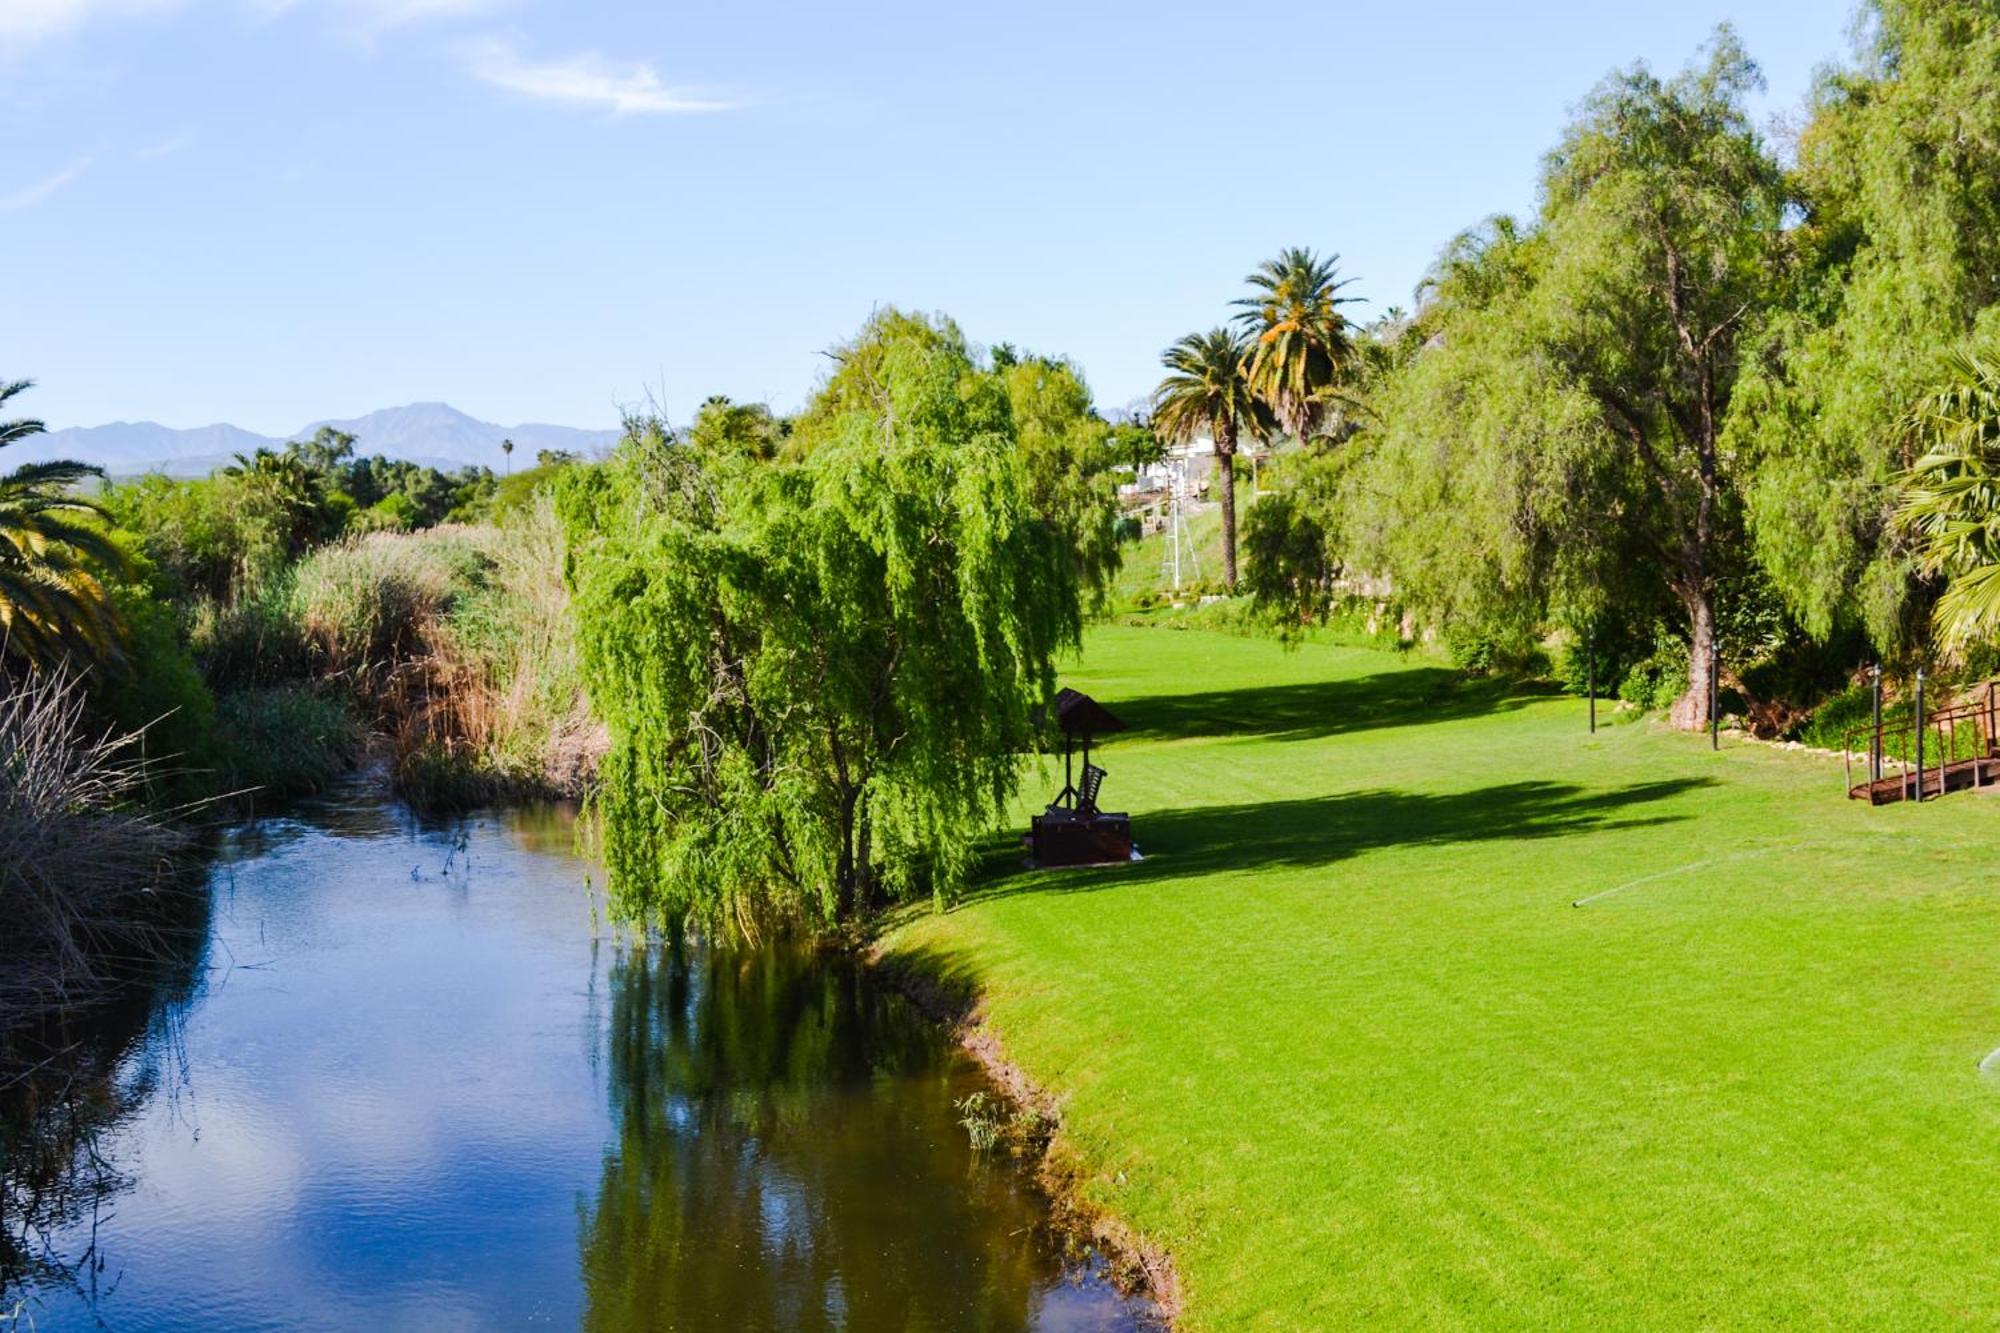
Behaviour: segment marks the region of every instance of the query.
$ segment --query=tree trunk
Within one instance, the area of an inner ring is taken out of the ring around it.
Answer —
[[[1215,435],[1216,456],[1221,476],[1221,506],[1225,587],[1233,592],[1237,581],[1236,521],[1233,464],[1236,447],[1236,433],[1232,423],[1219,423]]]
[[[844,794],[841,800],[839,822],[839,851],[836,868],[836,898],[835,913],[837,923],[843,924],[854,918],[857,904],[859,881],[855,843],[857,807],[860,791],[856,787]]]
[[[1681,595],[1690,616],[1691,637],[1688,691],[1674,703],[1670,713],[1670,724],[1681,730],[1696,731],[1709,726],[1711,677],[1714,665],[1715,627],[1712,600],[1706,591],[1695,591]]]
[[[855,905],[862,910],[871,910],[878,905],[872,861],[872,826],[865,787],[856,801],[854,872],[855,887],[854,894]]]

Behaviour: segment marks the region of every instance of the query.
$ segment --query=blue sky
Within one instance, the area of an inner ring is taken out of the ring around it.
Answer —
[[[1817,66],[1848,51],[1847,0],[1689,0],[1668,4],[1323,3],[1243,11],[1213,4],[687,4],[562,0],[0,0],[0,250],[7,258],[0,374],[39,380],[25,404],[57,426],[146,418],[185,428],[220,420],[271,433],[413,400],[443,399],[490,421],[612,425],[618,406],[652,395],[680,420],[709,392],[796,407],[826,365],[822,353],[884,302],[952,313],[974,339],[1072,355],[1108,407],[1148,391],[1164,344],[1219,319],[1254,263],[1287,243],[1339,252],[1365,317],[1408,296],[1443,242],[1489,213],[1532,208],[1537,165],[1575,102],[1614,65],[1681,66],[1720,20],[1732,20],[1771,83],[1762,114],[1794,114]]]

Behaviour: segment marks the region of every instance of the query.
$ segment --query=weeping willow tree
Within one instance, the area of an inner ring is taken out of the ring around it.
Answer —
[[[1897,525],[1912,541],[1919,569],[1927,576],[1949,580],[1933,611],[1933,626],[1941,646],[1951,650],[2000,637],[2000,333],[1991,330],[1943,356],[1938,381],[1911,409],[1902,432],[1904,451],[1918,455],[1903,477],[1904,492],[1896,513]]]
[[[607,466],[570,473],[559,498],[571,542],[567,568],[587,685],[613,741],[602,771],[603,848],[615,905],[635,920],[753,933],[776,919],[835,924],[883,900],[950,891],[966,878],[976,834],[998,821],[1035,739],[1035,711],[1053,692],[1053,655],[1078,641],[1081,619],[1077,564],[1058,525],[1036,515],[1004,384],[975,364],[956,328],[888,311],[869,322],[799,423],[784,457],[637,429]]]

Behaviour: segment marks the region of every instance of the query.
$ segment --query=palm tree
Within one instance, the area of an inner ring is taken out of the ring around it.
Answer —
[[[295,449],[275,450],[260,446],[250,455],[237,454],[233,463],[222,470],[224,476],[242,480],[248,493],[262,498],[269,506],[279,537],[288,555],[299,556],[312,543],[322,525],[324,497],[311,470]]]
[[[511,476],[511,456],[515,448],[514,442],[509,438],[503,438],[500,446],[507,463],[507,471]]]
[[[1338,256],[1318,257],[1309,248],[1287,248],[1246,279],[1255,292],[1234,302],[1242,311],[1237,320],[1255,339],[1245,370],[1251,385],[1287,432],[1302,441],[1323,431],[1351,402],[1341,391],[1350,376],[1356,352],[1349,324],[1339,309],[1354,300],[1337,295],[1349,282],[1338,278]]]
[[[104,513],[74,491],[84,480],[103,476],[101,469],[73,460],[25,464],[0,476],[0,650],[32,667],[50,666],[72,652],[99,661],[117,661],[120,627],[105,590],[88,565],[93,560],[113,570],[125,567],[125,557],[103,533],[78,520]],[[0,420],[0,449],[18,443],[46,430],[39,419]],[[0,382],[0,407],[31,386],[31,381]]]
[[[1922,452],[1902,478],[1903,494],[1896,516],[1901,529],[1914,540],[1920,568],[1926,575],[1948,577],[1948,584],[1934,611],[1934,626],[1944,646],[1957,647],[2000,634],[2000,339],[1989,339],[1958,348],[1945,358],[1937,384],[1915,406],[1903,423],[1907,450]]]
[[[1237,575],[1233,462],[1241,436],[1263,434],[1269,425],[1269,413],[1244,374],[1249,346],[1246,336],[1223,326],[1206,333],[1185,336],[1162,354],[1162,363],[1168,372],[1154,393],[1152,426],[1163,439],[1185,445],[1205,433],[1212,439],[1220,470],[1225,584],[1233,590]]]

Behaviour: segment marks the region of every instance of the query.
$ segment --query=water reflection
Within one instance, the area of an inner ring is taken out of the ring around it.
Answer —
[[[627,955],[613,965],[608,1043],[618,1150],[607,1159],[582,1239],[590,1328],[654,1328],[662,1311],[732,1312],[740,1327],[780,1329],[864,1328],[1015,1329],[1043,1325],[1115,1326],[1116,1302],[1098,1300],[1098,1320],[1086,1320],[1089,1293],[1077,1292],[1064,1309],[1033,1201],[1009,1172],[973,1158],[951,1103],[976,1086],[973,1075],[898,998],[885,995],[847,961],[790,951],[679,954],[664,948]]]
[[[207,941],[209,895],[192,886],[163,896],[155,928],[169,951],[165,957],[139,966],[121,990],[86,1012],[49,1014],[39,1023],[0,1035],[0,1326],[26,1305],[22,1294],[32,1289],[64,1290],[88,1301],[97,1290],[104,1262],[95,1242],[97,1225],[131,1181],[130,1175],[101,1149],[110,1134],[142,1109],[176,1076],[181,1016],[198,988]]]
[[[1040,1228],[1041,1205],[1011,1168],[972,1156],[952,1105],[979,1076],[912,1011],[844,959],[795,950],[729,953],[640,944],[603,933],[562,812],[430,826],[381,801],[348,797],[304,816],[262,821],[227,839],[214,873],[205,947],[117,1023],[103,1015],[5,1124],[68,1127],[49,1138],[11,1134],[1,1176],[12,1237],[19,1198],[37,1195],[41,1261],[14,1259],[13,1293],[39,1328],[457,1327],[1098,1329],[1132,1327],[1133,1312],[1102,1284],[1074,1284]]]

